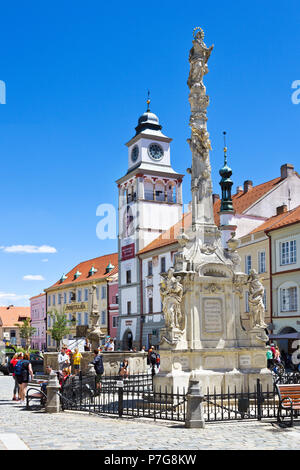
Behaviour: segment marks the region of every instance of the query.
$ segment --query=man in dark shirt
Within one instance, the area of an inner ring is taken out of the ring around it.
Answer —
[[[101,378],[104,371],[103,360],[102,356],[96,348],[94,351],[94,360],[92,361],[92,365],[93,363],[96,374],[96,386],[99,391],[101,387]]]

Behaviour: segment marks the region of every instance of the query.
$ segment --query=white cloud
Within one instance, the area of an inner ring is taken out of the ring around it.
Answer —
[[[14,245],[10,246],[6,246],[8,247],[1,246],[0,249],[5,252],[10,253],[56,253],[57,251],[55,247],[53,247],[46,245],[39,246],[31,245]]]
[[[43,262],[48,262],[48,259],[46,258],[44,259],[40,260]]]
[[[29,305],[29,301],[30,295],[20,295],[15,293],[11,293],[1,292],[0,290],[0,305],[7,305],[12,304],[16,306],[24,306],[24,304],[25,304]]]
[[[23,280],[36,281],[42,281],[46,279],[41,275],[25,275],[24,277],[23,275]]]

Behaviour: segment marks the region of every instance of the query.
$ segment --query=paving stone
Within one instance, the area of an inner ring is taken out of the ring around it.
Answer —
[[[206,423],[205,429],[187,429],[181,424],[145,419],[121,419],[105,416],[104,417],[73,412],[64,412],[57,414],[48,414],[42,411],[28,411],[17,403],[10,401],[13,384],[12,377],[0,376],[0,428],[2,433],[14,433],[21,437],[29,449],[40,450],[54,449],[125,450],[137,449],[158,451],[163,449],[168,450],[228,449],[232,450],[245,449],[261,450],[300,449],[300,423],[294,426],[293,430],[287,430],[272,425],[271,421],[255,421]],[[0,451],[5,449],[4,443],[0,442]]]

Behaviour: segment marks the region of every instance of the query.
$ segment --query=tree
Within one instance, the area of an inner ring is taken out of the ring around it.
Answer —
[[[14,325],[19,327],[19,334],[22,339],[25,339],[26,346],[26,350],[29,351],[30,347],[30,344],[32,336],[35,334],[36,330],[36,328],[32,327],[30,318],[27,318],[22,321],[22,325],[20,327],[20,324],[16,324]]]
[[[63,312],[59,312],[56,310],[52,310],[49,314],[53,322],[52,328],[48,328],[51,335],[52,339],[54,339],[58,345],[59,345],[62,339],[71,332],[71,329],[74,323],[74,319],[70,320],[68,320],[66,315],[64,311]]]

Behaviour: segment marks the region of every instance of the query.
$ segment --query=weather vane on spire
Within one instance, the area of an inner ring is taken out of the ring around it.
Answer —
[[[227,162],[227,153],[226,138],[226,131],[223,131],[224,139],[224,163],[226,166]]]
[[[149,106],[151,101],[150,98],[150,92],[148,89],[148,93],[147,106],[147,112],[150,112],[150,107]]]

